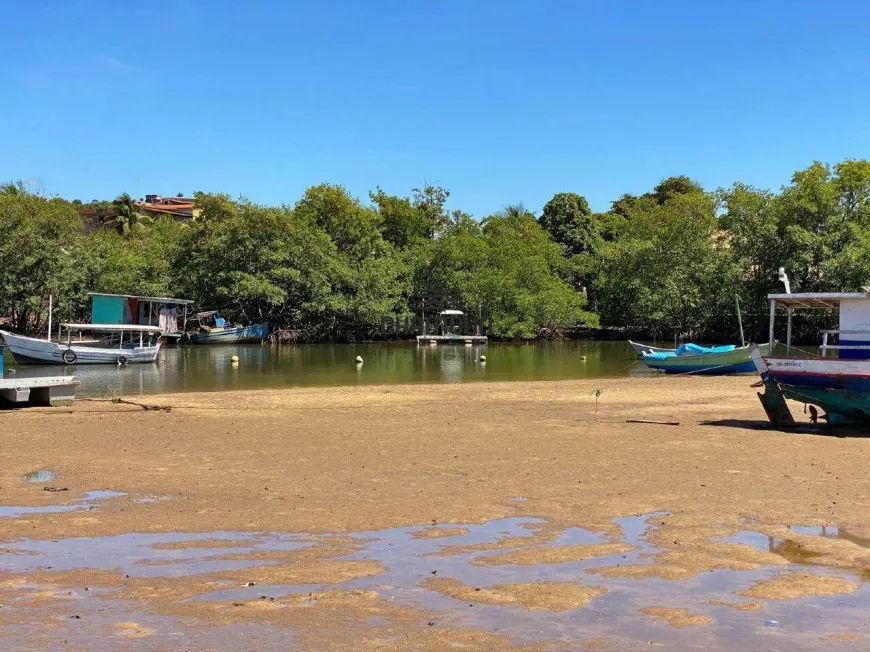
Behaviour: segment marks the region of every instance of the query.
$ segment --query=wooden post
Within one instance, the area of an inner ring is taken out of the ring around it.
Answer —
[[[741,343],[741,347],[745,347],[745,341],[743,327],[742,323],[742,319],[739,302],[739,297],[735,294],[735,300],[736,304],[739,329]]]
[[[422,300],[421,303],[422,325],[422,335],[425,336],[426,334],[426,328],[425,305],[425,300]]]
[[[53,309],[53,296],[50,294],[49,299],[48,324],[47,339],[50,343],[52,327]]]

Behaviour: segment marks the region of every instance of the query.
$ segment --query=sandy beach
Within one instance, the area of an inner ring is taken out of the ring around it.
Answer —
[[[84,400],[70,407],[1,411],[0,552],[0,642],[4,649],[230,649],[368,650],[621,649],[655,642],[687,649],[735,649],[754,644],[792,649],[863,649],[866,645],[866,580],[870,573],[870,439],[770,430],[749,378],[659,378],[586,381],[354,387],[162,395],[140,399],[149,407]],[[23,478],[38,469],[55,474],[33,483]],[[831,615],[812,620],[802,610]]]

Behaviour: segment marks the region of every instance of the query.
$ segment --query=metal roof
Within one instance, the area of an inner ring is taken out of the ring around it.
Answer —
[[[97,330],[118,332],[122,331],[162,333],[163,329],[158,326],[148,326],[129,324],[90,324],[68,323],[61,323],[63,327],[73,330]]]
[[[870,290],[864,288],[863,292],[832,292],[808,293],[769,294],[767,299],[787,308],[820,309],[838,309],[842,300],[870,300]]]
[[[87,296],[98,296],[122,298],[130,298],[142,301],[149,301],[155,303],[160,303],[184,305],[189,305],[195,302],[191,300],[163,297],[153,297],[133,295],[126,295],[103,293],[93,292],[89,292]]]

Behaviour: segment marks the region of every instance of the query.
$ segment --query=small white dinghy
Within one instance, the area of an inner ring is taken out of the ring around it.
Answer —
[[[15,360],[20,364],[108,364],[151,363],[155,361],[160,349],[159,337],[162,331],[160,327],[123,324],[73,324],[63,323],[62,328],[66,329],[66,341],[53,341],[17,335],[4,331],[0,332]],[[81,336],[85,332],[92,334],[89,339],[83,340]],[[73,340],[73,331],[79,332],[79,339]]]

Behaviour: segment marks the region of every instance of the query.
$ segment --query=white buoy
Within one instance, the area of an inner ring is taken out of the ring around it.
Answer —
[[[583,355],[581,357],[580,355],[580,360],[584,362],[587,360],[587,356]]]
[[[485,355],[481,355],[479,359],[480,362],[486,362],[487,359]]]
[[[234,364],[238,364],[239,362],[239,358],[237,355],[233,355],[231,358],[231,362]]]
[[[363,363],[363,359],[362,356],[358,356],[360,355],[356,356],[355,361],[357,364],[361,364]]]

